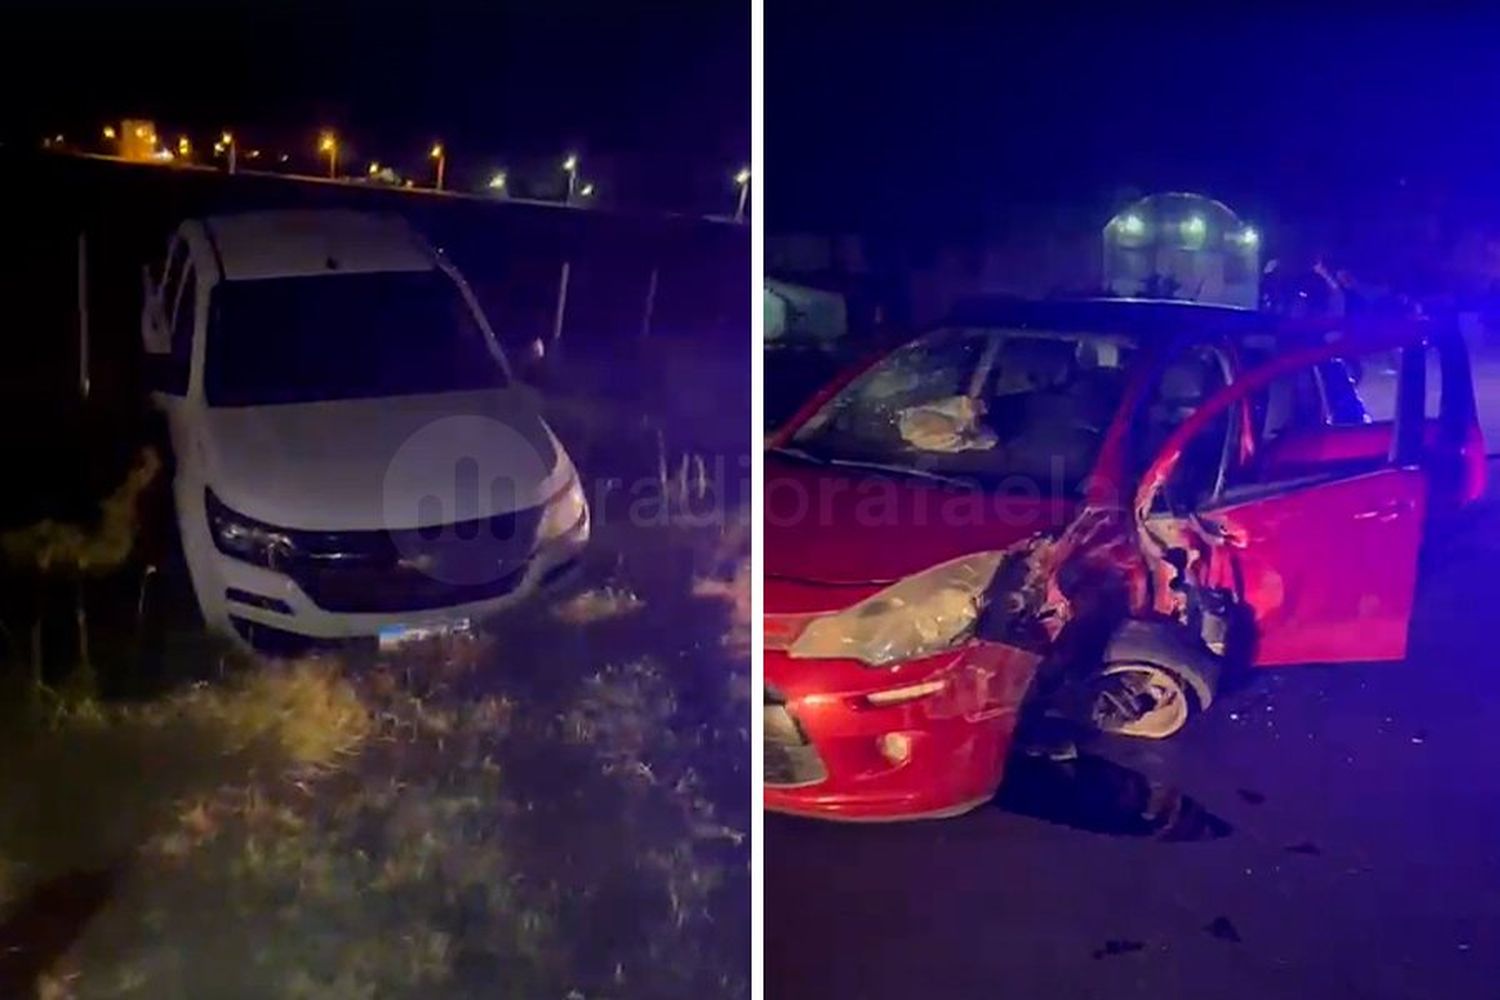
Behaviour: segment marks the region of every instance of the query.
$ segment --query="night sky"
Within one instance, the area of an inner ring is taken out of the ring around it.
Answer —
[[[772,228],[835,227],[909,229],[985,221],[1021,202],[1107,201],[1119,192],[1181,187],[1214,191],[1258,216],[1269,201],[1285,210],[1406,181],[1500,199],[1500,17],[1474,7],[1328,8],[1312,14],[1282,2],[1243,8],[1149,4],[1123,14],[1067,7],[935,2],[884,13],[876,5],[768,0],[766,7],[767,210]],[[217,3],[118,3],[28,0],[8,8],[0,49],[0,135],[27,143],[48,132],[92,133],[100,120],[139,113],[206,138],[230,126],[252,141],[310,158],[319,126],[338,128],[353,162],[377,159],[420,177],[426,145],[440,136],[450,149],[450,184],[473,187],[495,167],[554,181],[560,152],[576,147],[603,189],[638,204],[713,210],[733,201],[728,175],[749,156],[749,0],[548,3]]]
[[[136,114],[155,119],[165,136],[192,129],[207,139],[228,126],[255,143],[311,155],[319,126],[336,127],[354,160],[378,159],[419,171],[429,142],[440,137],[450,149],[449,177],[454,183],[477,182],[494,166],[545,172],[567,149],[577,149],[604,187],[629,188],[632,200],[669,206],[733,195],[729,175],[750,157],[750,14],[748,0],[620,2],[392,2],[130,3],[28,0],[7,8],[0,46],[0,135],[28,143],[51,131],[97,132],[99,121]]]
[[[1312,13],[1276,2],[1228,14],[1219,6],[1134,6],[1130,15],[1078,10],[1023,14],[1002,5],[931,3],[893,14],[771,0],[767,3],[766,201],[772,228],[920,229],[1000,216],[1016,203],[1104,199],[1115,191],[1187,188],[1212,191],[1254,211],[1273,201],[1284,210],[1402,183],[1437,186],[1499,201],[1500,188],[1500,13],[1429,5],[1403,13],[1386,5]]]

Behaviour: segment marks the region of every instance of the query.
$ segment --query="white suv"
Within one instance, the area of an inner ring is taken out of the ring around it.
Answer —
[[[200,608],[209,626],[259,648],[294,649],[367,636],[387,644],[469,624],[562,578],[576,563],[591,531],[588,507],[572,461],[544,421],[534,392],[516,383],[499,344],[468,287],[450,264],[398,218],[337,211],[276,211],[190,220],[173,235],[159,281],[147,274],[142,328],[152,400],[166,415],[176,467],[172,488],[182,547]]]

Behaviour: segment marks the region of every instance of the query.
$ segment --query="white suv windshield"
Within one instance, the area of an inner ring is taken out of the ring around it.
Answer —
[[[225,282],[215,287],[206,349],[205,392],[211,406],[260,405],[394,396],[488,388],[504,384],[504,374],[464,297],[447,275],[436,271],[354,273]]]
[[[971,328],[938,330],[898,350],[851,383],[793,436],[788,451],[810,461],[876,467],[896,474],[935,475],[973,480],[984,486],[1052,495],[1071,493],[1091,473],[1102,439],[1119,405],[1134,347],[1127,339],[1107,334]]]

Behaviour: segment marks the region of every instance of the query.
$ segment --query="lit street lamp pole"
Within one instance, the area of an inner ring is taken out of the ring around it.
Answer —
[[[237,146],[233,135],[229,131],[225,131],[221,134],[220,141],[227,150],[227,155],[228,173],[232,175],[236,172],[237,160]]]
[[[337,175],[337,142],[333,132],[323,132],[320,138],[319,147],[320,152],[327,154],[329,167],[329,179],[335,179]]]
[[[579,163],[577,154],[569,154],[562,165],[567,177],[567,184],[565,200],[565,205],[573,202],[576,188],[578,167]]]
[[[737,205],[734,217],[735,222],[743,221],[744,213],[746,208],[751,177],[750,167],[744,167],[734,175],[734,180],[739,190]]]
[[[442,191],[444,184],[445,164],[446,160],[444,147],[441,142],[435,142],[430,151],[430,156],[436,163],[435,190]]]

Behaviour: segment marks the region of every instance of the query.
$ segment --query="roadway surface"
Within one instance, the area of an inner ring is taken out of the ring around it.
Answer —
[[[1491,500],[1463,533],[1435,540],[1427,552],[1410,657],[1405,663],[1264,670],[1171,742],[1098,741],[1075,767],[1016,767],[997,801],[957,820],[902,825],[848,826],[766,817],[765,963],[767,998],[1091,997],[1378,998],[1500,996],[1500,650],[1493,635],[1495,581],[1500,580],[1500,500]],[[1487,425],[1500,421],[1500,365],[1482,360],[1475,368]],[[1500,464],[1491,462],[1491,496],[1500,495]],[[1486,427],[1492,450],[1500,443],[1500,427]]]

